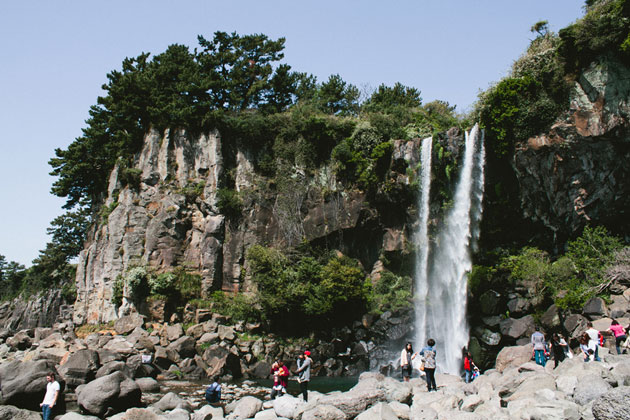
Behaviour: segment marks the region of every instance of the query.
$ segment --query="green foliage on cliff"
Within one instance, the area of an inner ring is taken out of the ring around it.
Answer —
[[[545,251],[532,247],[525,247],[515,254],[499,257],[495,266],[476,265],[469,276],[470,291],[477,296],[489,288],[501,289],[501,284],[506,280],[512,285],[520,285],[530,290],[532,294],[542,298],[541,305],[553,301],[558,307],[580,310],[589,298],[596,296],[606,296],[610,285],[615,280],[611,274],[611,268],[619,263],[619,252],[625,246],[620,239],[610,235],[606,229],[601,227],[586,227],[580,237],[568,242],[567,251],[554,259]],[[626,270],[630,269],[626,263]]]
[[[539,34],[531,43],[526,53],[514,63],[511,74],[481,95],[475,112],[486,129],[490,153],[500,159],[508,159],[516,142],[523,141],[548,129],[558,116],[569,107],[568,94],[571,83],[579,73],[599,56],[610,54],[630,65],[630,0],[599,0],[587,2],[585,16],[556,34],[548,31],[545,20],[538,23],[531,28]]]
[[[255,245],[248,249],[247,256],[250,266],[250,273],[256,287],[255,300],[261,309],[262,315],[275,328],[286,330],[314,329],[325,325],[342,324],[355,318],[365,310],[370,290],[365,274],[355,261],[349,258],[326,255],[316,256],[305,254],[289,257],[276,249]]]

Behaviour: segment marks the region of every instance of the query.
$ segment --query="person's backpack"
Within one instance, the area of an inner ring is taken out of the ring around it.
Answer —
[[[207,388],[205,392],[205,399],[209,402],[217,402],[219,399],[218,395],[219,395],[220,384],[216,383],[216,382],[207,387]]]

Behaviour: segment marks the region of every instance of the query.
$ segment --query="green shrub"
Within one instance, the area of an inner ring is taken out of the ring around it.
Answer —
[[[150,276],[148,279],[148,283],[150,290],[150,295],[168,295],[172,294],[175,288],[177,278],[174,273],[161,273],[156,276]]]
[[[217,191],[217,206],[220,212],[225,215],[232,218],[237,218],[241,215],[243,207],[242,199],[237,191],[232,189],[222,188]]]
[[[371,297],[372,310],[381,313],[390,310],[395,310],[412,306],[412,279],[408,276],[398,276],[389,271],[383,271],[379,279],[373,287]]]

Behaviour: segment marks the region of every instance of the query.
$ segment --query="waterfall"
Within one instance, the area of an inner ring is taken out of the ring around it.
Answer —
[[[461,369],[461,349],[468,344],[468,327],[466,318],[467,274],[472,267],[471,250],[476,244],[479,234],[483,195],[485,150],[483,144],[483,136],[476,124],[470,132],[466,133],[465,152],[454,194],[452,206],[446,213],[443,221],[436,233],[436,240],[431,244],[428,239],[427,228],[428,215],[420,221],[421,226],[416,239],[418,248],[416,279],[416,345],[419,350],[426,344],[426,339],[433,338],[436,342],[438,370],[457,375]],[[422,196],[429,193],[429,188],[423,187]],[[425,207],[424,201],[420,211],[421,218]]]
[[[430,197],[431,169],[432,137],[428,137],[422,141],[421,150],[421,171],[419,187],[421,188],[418,200],[419,226],[415,239],[415,243],[418,255],[415,270],[415,307],[416,343],[420,344],[425,342],[425,328],[417,328],[426,324],[426,301],[428,289],[428,267],[429,245],[428,228]]]

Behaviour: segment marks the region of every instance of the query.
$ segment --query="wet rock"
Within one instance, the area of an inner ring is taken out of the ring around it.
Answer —
[[[482,313],[488,315],[494,315],[498,313],[501,300],[501,295],[497,292],[493,290],[488,290],[482,294],[479,298]]]

